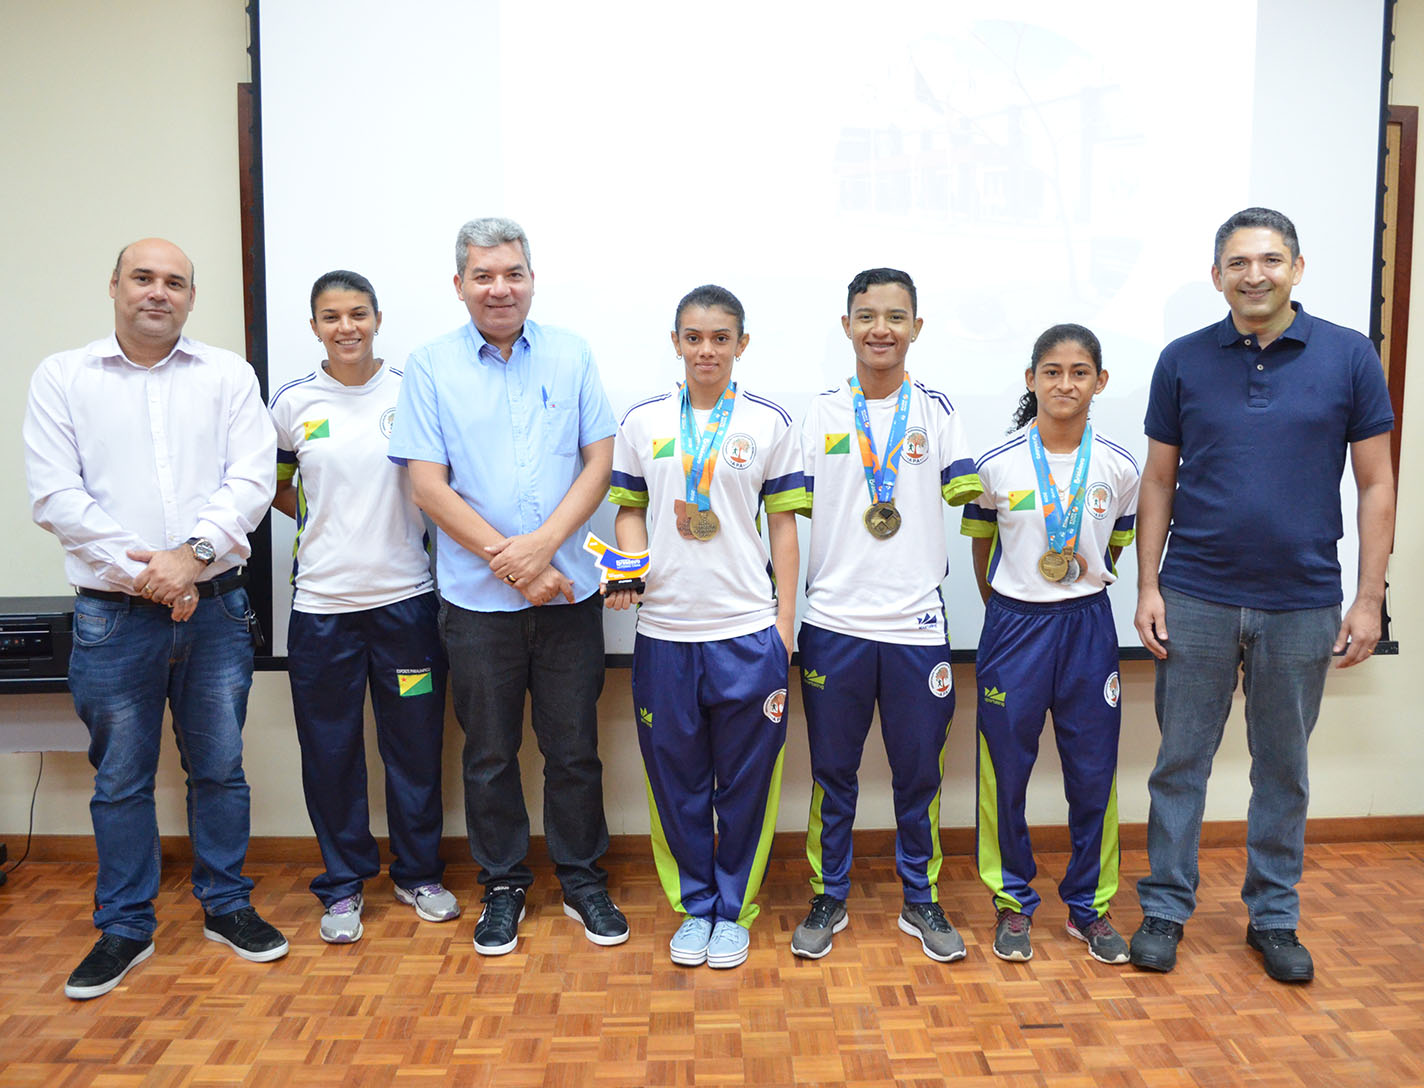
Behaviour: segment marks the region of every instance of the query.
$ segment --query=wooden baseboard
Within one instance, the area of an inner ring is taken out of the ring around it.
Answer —
[[[1424,815],[1415,816],[1330,818],[1308,820],[1306,832],[1307,843],[1376,842],[1424,842]],[[298,863],[317,860],[317,850],[312,836],[254,836],[249,843],[248,860],[258,862]],[[94,839],[87,835],[37,835],[30,844],[29,860],[40,862],[95,862]],[[1200,844],[1207,848],[1245,846],[1246,821],[1216,821],[1203,824]],[[854,850],[858,857],[881,857],[894,855],[894,829],[865,829],[854,832]],[[611,837],[608,860],[634,861],[648,857],[650,849],[647,835],[621,835]],[[974,855],[975,830],[967,827],[941,829],[941,848],[946,855]],[[1071,848],[1067,826],[1032,828],[1035,850],[1064,853]],[[192,861],[191,844],[185,836],[164,836],[160,842],[164,864],[184,864]],[[804,856],[805,832],[788,831],[775,834],[773,854],[783,859]],[[468,863],[468,849],[464,836],[447,836],[442,845],[442,853],[450,864]],[[1125,850],[1146,848],[1146,824],[1138,823],[1120,826],[1121,845]],[[531,843],[530,862],[538,866],[548,862],[544,839],[536,836]],[[24,835],[11,832],[0,837],[9,844],[11,859],[17,859],[24,850]],[[386,839],[380,839],[382,851],[389,851]]]

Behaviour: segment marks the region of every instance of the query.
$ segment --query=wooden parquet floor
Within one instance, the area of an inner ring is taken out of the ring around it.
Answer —
[[[735,971],[677,968],[668,961],[665,944],[676,924],[645,857],[612,858],[612,890],[629,917],[633,937],[618,949],[596,949],[562,913],[553,876],[541,871],[516,953],[483,959],[471,947],[476,889],[471,866],[452,866],[446,879],[468,908],[459,922],[432,926],[392,900],[386,879],[369,884],[364,939],[354,946],[327,947],[315,936],[318,907],[305,888],[309,866],[252,863],[256,905],[292,939],[289,957],[269,965],[248,964],[203,937],[183,866],[167,865],[158,907],[157,952],[110,995],[80,1004],[62,997],[64,979],[95,939],[89,917],[94,867],[79,863],[27,863],[0,892],[0,1085],[44,1088],[157,1085],[849,1085],[1258,1086],[1424,1086],[1424,843],[1312,844],[1303,889],[1307,915],[1301,934],[1316,958],[1316,982],[1292,988],[1269,981],[1244,943],[1244,910],[1237,897],[1244,850],[1224,847],[1202,851],[1202,904],[1187,932],[1177,970],[1166,976],[1098,964],[1063,933],[1064,907],[1046,902],[1035,921],[1035,957],[1029,964],[1005,964],[991,955],[992,913],[969,858],[947,858],[940,897],[969,944],[969,957],[951,966],[933,963],[894,925],[900,898],[891,858],[858,858],[849,925],[825,960],[793,958],[788,942],[808,899],[804,859],[775,861],[747,964]],[[1129,934],[1139,919],[1131,884],[1146,866],[1143,853],[1126,853],[1116,921]],[[1050,895],[1067,857],[1043,855],[1038,886]]]

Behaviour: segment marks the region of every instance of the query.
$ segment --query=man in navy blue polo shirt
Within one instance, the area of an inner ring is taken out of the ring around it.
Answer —
[[[518,759],[527,694],[533,730],[545,762],[544,823],[547,847],[563,891],[564,913],[581,922],[589,941],[612,946],[627,940],[628,925],[606,892],[607,875],[597,862],[608,847],[595,709],[605,676],[602,607],[597,576],[581,550],[588,519],[608,491],[616,425],[587,342],[572,333],[528,320],[535,285],[527,238],[517,222],[489,217],[466,223],[457,235],[455,288],[471,319],[460,328],[415,350],[407,361],[388,453],[409,466],[413,497],[438,527],[438,581],[454,708],[465,735],[463,770],[468,838],[485,892],[473,942],[478,953],[497,956],[514,950],[532,874],[526,862],[530,831]]]
[[[1150,784],[1148,846],[1151,874],[1137,885],[1144,918],[1131,943],[1131,962],[1140,968],[1171,971],[1198,884],[1197,851],[1208,776],[1229,713],[1239,667],[1244,670],[1245,715],[1252,762],[1244,899],[1249,911],[1246,942],[1263,955],[1267,974],[1281,982],[1313,979],[1313,960],[1296,937],[1308,793],[1306,745],[1317,718],[1332,653],[1344,668],[1366,660],[1380,638],[1385,570],[1392,543],[1394,497],[1389,440],[1393,416],[1379,359],[1366,337],[1307,314],[1290,296],[1305,270],[1294,225],[1280,212],[1252,207],[1233,216],[1217,230],[1212,278],[1231,310],[1224,320],[1168,344],[1153,373],[1145,428],[1150,444],[1141,482],[1137,526],[1140,595],[1134,624],[1157,661],[1155,701],[1162,741]],[[1341,619],[1342,587],[1336,545],[1343,532],[1339,486],[1348,449],[1358,492],[1359,572],[1354,601]]]

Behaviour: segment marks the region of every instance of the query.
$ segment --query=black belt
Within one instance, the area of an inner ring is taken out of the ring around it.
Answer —
[[[247,574],[245,568],[240,568],[209,581],[198,583],[195,588],[199,599],[210,598],[247,585]],[[114,591],[106,591],[83,587],[76,587],[77,595],[117,603],[170,607],[150,598]]]

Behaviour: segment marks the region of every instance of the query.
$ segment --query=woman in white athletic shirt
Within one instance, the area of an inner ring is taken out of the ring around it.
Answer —
[[[1090,402],[1108,381],[1097,336],[1083,326],[1067,324],[1049,328],[1035,343],[1011,435],[976,459],[983,494],[966,506],[960,530],[972,538],[974,568],[987,609],[976,657],[978,748],[978,862],[981,879],[992,893],[997,916],[993,952],[1003,960],[1020,961],[1031,958],[1030,921],[1040,899],[1031,884],[1036,872],[1025,814],[1025,797],[1047,712],[1051,711],[1064,777],[1073,853],[1058,891],[1069,909],[1067,931],[1103,963],[1126,963],[1129,949],[1106,914],[1119,882],[1119,845],[1115,778],[1121,713],[1116,628],[1105,590],[1116,579],[1115,558],[1133,538],[1139,470],[1127,451],[1091,427]]]
[[[393,894],[428,922],[454,919],[461,909],[441,883],[443,868],[438,852],[443,823],[441,772],[446,664],[437,626],[437,604],[422,517],[412,500],[406,471],[386,456],[402,375],[373,354],[381,317],[370,281],[351,271],[333,271],[316,280],[311,296],[311,327],[327,356],[315,371],[280,388],[269,405],[278,431],[278,483],[273,506],[298,521],[292,579],[295,589],[288,638],[288,669],[302,759],[304,794],[326,868],[310,885],[325,909],[318,932],[328,943],[349,943],[362,937],[363,884],[380,873],[380,857],[369,827],[363,709],[369,687],[385,774]]]
[[[654,856],[663,887],[674,909],[686,917],[669,944],[671,960],[685,966],[735,967],[746,959],[777,812],[786,728],[786,690],[798,572],[796,510],[805,500],[800,443],[789,416],[781,407],[732,381],[732,366],[749,344],[741,303],[726,289],[707,284],[687,294],[677,307],[672,343],[685,369],[683,382],[628,409],[616,435],[610,499],[620,506],[615,525],[619,549],[651,552],[645,592],[637,597],[627,590],[609,593],[608,606],[622,610],[640,600],[631,686],[650,799]],[[763,542],[758,516],[764,506],[770,545]]]

